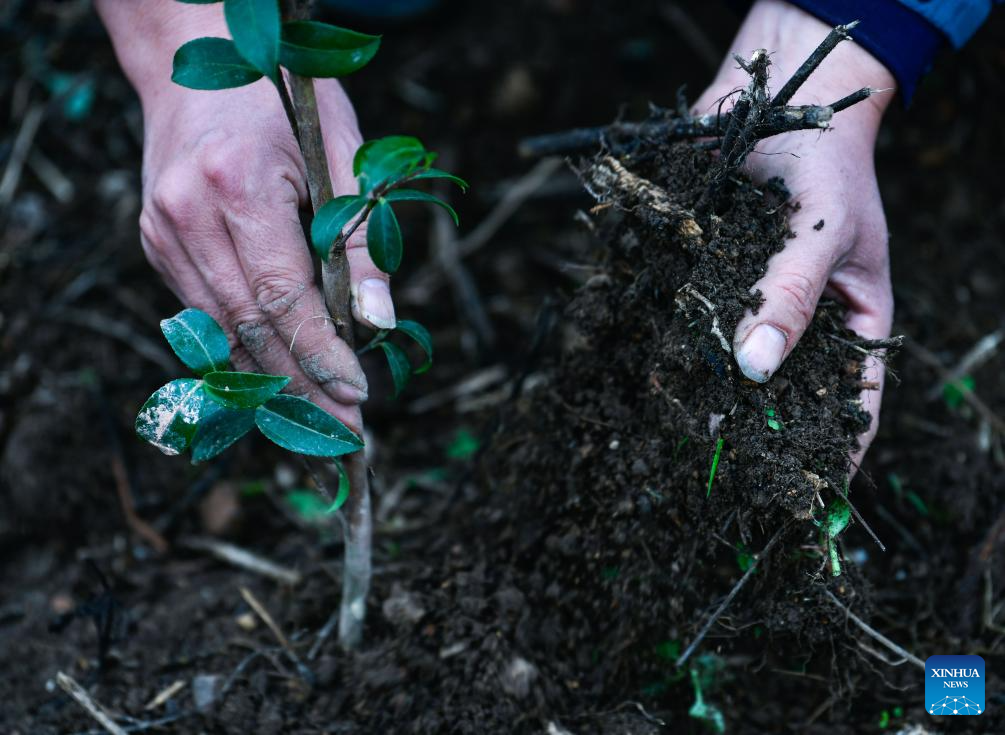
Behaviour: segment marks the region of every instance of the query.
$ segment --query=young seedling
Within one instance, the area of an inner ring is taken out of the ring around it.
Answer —
[[[367,247],[374,264],[389,275],[398,270],[403,256],[402,234],[392,204],[415,201],[443,206],[457,223],[457,215],[447,203],[410,185],[421,180],[446,179],[466,190],[466,181],[432,166],[436,156],[413,137],[393,136],[365,142],[354,155],[353,172],[359,184],[359,194],[334,197],[311,79],[341,77],[365,67],[378,50],[381,38],[306,19],[308,3],[303,0],[286,1],[287,18],[283,19],[279,0],[180,0],[194,5],[221,2],[231,38],[198,38],[181,46],[174,56],[172,81],[193,90],[219,90],[247,85],[265,77],[274,84],[306,165],[308,185],[315,216],[305,233],[321,263],[326,304],[340,337],[353,348],[355,341],[351,311],[346,241],[368,219]],[[355,647],[360,641],[371,572],[370,549],[372,530],[367,469],[361,452],[363,425],[348,427],[304,399],[279,394],[289,378],[229,371],[226,339],[218,325],[205,313],[187,310],[161,325],[170,344],[199,378],[174,380],[156,392],[141,410],[136,427],[141,436],[171,455],[191,447],[194,462],[211,458],[255,427],[278,445],[301,454],[339,461],[339,491],[329,509],[344,505],[345,564],[339,618],[339,640],[344,647]],[[361,352],[379,347],[387,358],[397,396],[412,376],[430,368],[433,349],[428,331],[415,321],[400,320],[394,330],[380,330]],[[387,339],[395,331],[415,341],[427,355],[425,361],[414,371],[404,350]]]
[[[828,506],[824,520],[821,525],[821,542],[827,546],[832,576],[836,577],[840,576],[842,570],[839,551],[837,545],[837,539],[849,524],[852,512],[848,502],[841,498],[837,498]]]

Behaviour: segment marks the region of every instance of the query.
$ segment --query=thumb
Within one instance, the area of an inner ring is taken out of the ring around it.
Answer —
[[[800,235],[787,243],[786,248],[769,259],[767,273],[752,287],[752,292],[761,291],[764,301],[756,312],[748,311],[738,324],[734,337],[733,348],[738,366],[747,378],[760,383],[766,382],[777,370],[806,330],[812,320],[818,301],[828,281],[837,248],[830,238],[823,237],[806,224],[806,217],[800,217],[801,223],[793,221],[792,228]]]

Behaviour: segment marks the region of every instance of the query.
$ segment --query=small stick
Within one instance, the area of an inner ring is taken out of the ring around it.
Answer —
[[[100,313],[83,309],[61,307],[45,311],[45,317],[57,321],[89,329],[99,334],[119,341],[133,349],[136,353],[157,365],[168,374],[177,374],[177,359],[157,344],[134,330],[124,322],[114,320]]]
[[[847,494],[840,491],[835,488],[837,494],[849,507],[854,517],[863,527],[878,546],[880,550],[885,552],[886,548],[877,535],[870,526],[864,519],[861,514],[849,499]]]
[[[858,20],[834,27],[827,36],[801,65],[772,100],[771,107],[780,107],[785,106],[811,74],[841,41],[850,39],[849,32],[859,24]]]
[[[330,616],[318,633],[314,642],[308,652],[307,657],[309,661],[313,661],[317,656],[326,640],[327,640],[337,627],[340,612],[337,608]]]
[[[19,184],[23,170],[23,166],[29,155],[33,142],[44,116],[45,106],[40,103],[36,103],[25,113],[21,126],[13,143],[3,175],[0,179],[0,212],[4,211],[12,200]]]
[[[964,401],[969,405],[986,421],[993,426],[1000,433],[1005,434],[1005,421],[1000,417],[972,390],[961,390],[961,395]],[[939,375],[941,380],[946,381],[949,373],[938,358],[926,348],[913,340],[908,340],[906,344],[908,350],[920,360],[934,369]]]
[[[734,586],[723,601],[702,627],[698,634],[688,647],[675,662],[675,666],[679,668],[685,663],[710,630],[712,626],[719,618],[751,577],[758,566],[761,559],[766,556],[787,529],[789,524],[785,523],[775,534],[761,551],[755,555],[752,564]]]
[[[187,537],[179,540],[178,545],[193,550],[207,552],[219,559],[238,567],[292,586],[298,585],[302,578],[298,571],[282,566],[240,547],[228,543],[207,538],[195,537]]]
[[[93,700],[90,696],[73,678],[60,671],[56,676],[57,684],[73,699],[96,721],[111,735],[126,735],[126,731],[114,722],[98,703]]]
[[[926,394],[926,399],[930,401],[938,398],[947,384],[952,384],[990,359],[997,353],[999,345],[1005,338],[1005,329],[1000,328],[978,340],[971,349],[965,353],[956,366],[952,368],[932,386]]]
[[[850,620],[854,623],[864,632],[878,642],[890,650],[923,670],[925,669],[925,663],[919,658],[877,631],[866,623],[841,602],[830,590],[824,589],[823,592],[833,603],[844,611]]]
[[[545,157],[511,186],[507,187],[505,193],[494,207],[477,226],[457,241],[457,249],[461,260],[483,248],[534,193],[538,191],[557,171],[564,163],[563,159],[556,157]],[[417,302],[427,297],[444,284],[445,275],[439,265],[431,263],[418,269],[406,287],[403,297],[412,302]]]
[[[241,586],[240,591],[241,595],[248,604],[263,621],[273,634],[282,647],[288,651],[292,651],[290,643],[269,613],[248,588]]]
[[[179,679],[157,694],[143,709],[149,711],[157,708],[163,705],[182,689],[186,686],[185,680]]]

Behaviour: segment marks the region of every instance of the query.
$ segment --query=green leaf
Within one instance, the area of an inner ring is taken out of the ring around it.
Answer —
[[[382,199],[374,207],[370,216],[367,231],[367,245],[370,256],[374,264],[382,271],[392,275],[400,266],[402,258],[402,240],[400,228],[396,217],[389,204]]]
[[[466,191],[469,187],[468,183],[463,179],[457,176],[436,168],[430,168],[412,175],[409,180],[412,181],[427,179],[446,179],[460,187],[462,191]]]
[[[326,202],[316,213],[311,226],[311,239],[315,252],[327,263],[331,246],[344,228],[363,208],[367,202],[366,197],[355,195],[344,195]]]
[[[196,431],[197,425],[204,414],[204,394],[201,380],[186,378],[172,381],[159,389],[142,405],[135,422],[135,429],[138,435],[168,455],[177,455],[188,447]]]
[[[249,409],[258,407],[268,401],[290,382],[290,377],[243,372],[226,372],[220,371],[208,373],[204,376],[206,393],[214,401],[225,407],[233,409]]]
[[[184,87],[199,90],[216,90],[243,86],[261,78],[262,74],[241,56],[232,40],[227,39],[206,37],[195,39],[181,46],[174,55],[172,81]]]
[[[360,178],[360,194],[367,194],[380,185],[390,184],[410,174],[417,168],[423,166],[428,167],[435,155],[427,151],[419,140],[410,136],[390,136],[364,143],[357,151],[353,164],[354,175]]]
[[[179,0],[179,2],[190,4],[210,4],[220,2],[223,0]]]
[[[481,445],[480,439],[465,428],[461,428],[457,432],[452,440],[446,449],[446,456],[451,459],[467,459],[473,456],[477,452]]]
[[[427,372],[432,365],[433,359],[433,347],[431,335],[427,329],[419,323],[411,320],[398,320],[395,329],[403,333],[411,338],[418,343],[426,355],[426,359],[422,365],[414,370],[414,374],[421,374]]]
[[[315,78],[341,77],[354,72],[366,65],[376,53],[380,44],[380,37],[360,33],[324,23],[313,21],[291,21],[283,24],[279,55],[280,63],[294,73]]]
[[[363,447],[363,441],[341,422],[306,399],[288,395],[278,395],[256,409],[256,424],[265,436],[281,447],[297,453],[315,456],[333,457],[355,452]]]
[[[348,474],[342,462],[336,459],[332,461],[334,462],[339,472],[339,483],[336,496],[332,503],[326,510],[327,513],[332,513],[340,509],[344,504],[348,498],[350,490],[350,483]]]
[[[214,371],[225,370],[228,366],[230,351],[226,335],[217,322],[208,313],[190,307],[180,312],[173,317],[161,321],[160,327],[171,348],[183,363],[198,375]]]
[[[823,528],[828,537],[832,539],[835,538],[843,532],[850,522],[851,514],[851,509],[848,503],[840,497],[833,501],[829,507]]]
[[[192,462],[197,463],[206,461],[220,454],[250,431],[255,425],[255,411],[251,409],[240,410],[225,408],[220,408],[200,421],[192,442]]]
[[[398,397],[409,381],[411,372],[411,366],[406,353],[402,349],[391,343],[386,341],[379,344],[380,348],[384,351],[388,361],[392,376],[395,388],[394,397]]]
[[[224,9],[227,25],[238,51],[253,67],[276,83],[281,83],[278,71],[280,39],[280,14],[277,0],[225,0]]]
[[[943,388],[943,399],[949,409],[956,409],[964,402],[966,394],[973,392],[975,385],[975,381],[973,377],[969,375],[965,375],[953,382],[945,384]]]
[[[720,437],[717,441],[715,451],[712,462],[707,485],[707,493],[706,498],[710,497],[711,492],[714,480],[716,475],[722,449],[724,445],[724,439]]]
[[[384,195],[383,199],[389,202],[408,201],[418,201],[431,203],[443,207],[451,216],[455,225],[459,225],[459,219],[456,212],[449,204],[435,196],[422,191],[410,189],[395,189],[388,192]]]
[[[823,530],[827,537],[829,555],[831,563],[832,576],[841,576],[841,565],[836,540],[849,524],[851,516],[851,507],[843,498],[838,498],[831,503],[827,510],[827,514],[823,524]]]

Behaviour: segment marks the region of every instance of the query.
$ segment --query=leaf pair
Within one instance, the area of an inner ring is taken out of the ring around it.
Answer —
[[[145,402],[136,419],[136,433],[168,454],[178,454],[191,446],[194,462],[204,461],[219,454],[255,427],[275,443],[291,451],[317,456],[334,457],[356,451],[363,446],[362,440],[337,419],[305,399],[278,393],[290,382],[288,377],[228,371],[230,352],[226,336],[216,321],[198,309],[187,309],[161,323],[163,333],[178,357],[202,379],[177,379],[163,386]]]
[[[359,181],[360,194],[337,197],[319,209],[312,224],[311,237],[315,252],[327,262],[332,245],[350,223],[369,219],[367,231],[368,252],[375,265],[385,273],[394,274],[400,266],[403,254],[401,229],[390,203],[412,201],[431,203],[443,207],[457,224],[459,220],[454,209],[441,199],[423,191],[398,187],[406,183],[424,179],[447,179],[464,189],[468,186],[464,180],[444,171],[430,167],[436,155],[428,150],[416,138],[408,136],[391,136],[366,142],[358,149],[353,162],[353,172]]]
[[[398,397],[410,380],[411,376],[425,373],[431,368],[433,360],[433,346],[431,336],[427,329],[419,323],[411,320],[398,320],[395,330],[407,336],[417,343],[424,353],[426,358],[420,366],[413,369],[407,354],[403,349],[387,340],[390,330],[382,330],[370,343],[360,350],[360,354],[379,347],[384,353],[389,365],[395,389],[393,396]]]
[[[315,21],[295,21],[281,23],[277,0],[222,0],[227,24],[233,40],[208,37],[195,39],[180,47],[174,57],[172,80],[179,85],[194,89],[215,90],[243,86],[265,76],[278,85],[281,81],[279,67],[283,66],[297,74],[313,77],[341,77],[360,69],[372,59],[380,44],[380,38]],[[208,4],[217,0],[181,0],[196,4]]]

